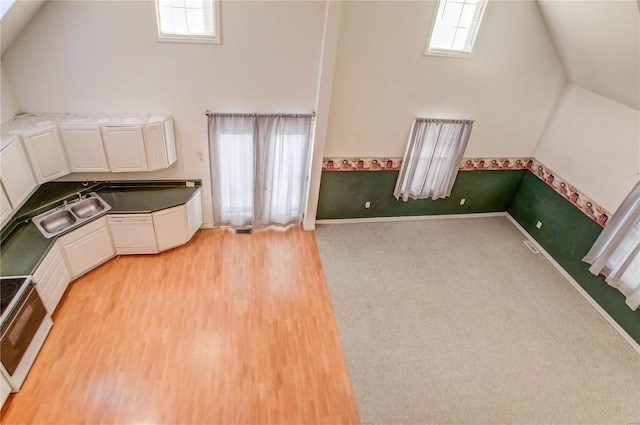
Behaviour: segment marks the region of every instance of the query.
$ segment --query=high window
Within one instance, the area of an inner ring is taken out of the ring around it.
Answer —
[[[468,56],[472,54],[475,42],[487,8],[488,0],[440,0],[438,6],[430,37],[425,54],[432,55],[449,55]]]
[[[158,31],[159,39],[169,41],[181,41],[202,42],[219,43],[220,41],[218,18],[218,4],[217,0],[155,0],[157,16]]]

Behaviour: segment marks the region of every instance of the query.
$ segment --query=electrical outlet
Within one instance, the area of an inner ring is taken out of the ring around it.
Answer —
[[[464,205],[466,200],[467,199],[463,198],[460,200],[460,205]]]
[[[186,181],[186,183],[185,181],[186,187],[195,187],[195,182],[190,181]]]
[[[368,201],[366,202],[365,203],[365,207],[366,209],[370,208],[370,202]]]
[[[542,222],[538,221],[536,224],[536,228],[540,229],[542,226]]]

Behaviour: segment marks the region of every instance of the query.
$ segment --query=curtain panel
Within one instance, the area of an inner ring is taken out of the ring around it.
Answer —
[[[429,198],[436,199],[449,197],[458,171],[459,165],[467,145],[473,124],[472,120],[445,120],[416,118],[413,122],[409,136],[405,153],[394,192],[394,197],[406,201],[410,198],[419,199]]]
[[[306,186],[312,115],[296,115],[274,114],[267,115],[245,114],[209,114],[209,133],[214,221],[216,226],[247,227],[259,228],[273,225],[284,226],[301,223],[302,219]]]
[[[640,305],[640,182],[638,182],[616,211],[588,253],[582,260],[592,265],[589,269],[594,275],[603,274],[606,278],[607,283],[621,291],[626,298],[626,303],[635,311]]]

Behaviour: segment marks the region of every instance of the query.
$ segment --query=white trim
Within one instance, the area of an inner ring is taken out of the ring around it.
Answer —
[[[440,3],[444,0],[439,0],[436,4],[432,22],[431,28],[424,52],[424,56],[438,56],[442,57],[465,58],[469,59],[473,58],[476,45],[481,31],[484,25],[484,21],[486,14],[491,2],[490,0],[485,0],[483,6],[478,22],[470,52],[460,51],[457,50],[439,49],[430,50],[430,45],[437,19]]]
[[[316,114],[313,142],[311,155],[311,160],[307,185],[307,195],[303,226],[305,230],[314,230],[319,196],[323,162],[328,126],[329,112],[338,46],[343,1],[333,1],[325,0],[325,6],[324,27],[320,57],[321,61],[317,78],[317,84],[315,108]]]
[[[530,241],[547,259],[574,287],[600,314],[639,354],[640,352],[640,345],[630,337],[626,331],[613,319],[611,317],[568,273],[564,270],[560,264],[555,261],[551,256],[510,214],[505,213],[505,215],[514,225],[518,229],[527,237]]]
[[[316,224],[347,224],[358,223],[381,222],[412,221],[439,219],[466,218],[480,218],[504,216],[508,214],[505,212],[492,212],[488,213],[478,213],[458,214],[436,215],[407,216],[378,217],[343,219],[326,219],[316,220]],[[304,230],[312,230],[306,228]]]

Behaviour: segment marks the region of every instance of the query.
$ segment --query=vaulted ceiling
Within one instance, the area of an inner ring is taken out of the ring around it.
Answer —
[[[569,82],[633,108],[640,109],[640,14],[635,0],[601,0],[595,1],[537,0],[543,17],[546,23],[564,67]],[[0,22],[0,45],[2,55],[47,0],[17,0]]]
[[[563,0],[538,0],[541,11],[563,64],[567,78],[571,83],[633,108],[640,109],[640,14],[636,0],[567,1]]]

